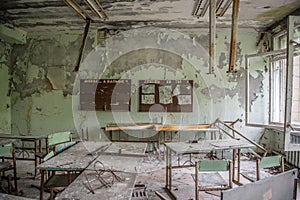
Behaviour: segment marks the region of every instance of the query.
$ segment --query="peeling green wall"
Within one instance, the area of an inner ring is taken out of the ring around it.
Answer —
[[[15,134],[26,134],[41,135],[59,131],[68,130],[76,132],[72,116],[72,96],[73,84],[76,73],[72,72],[74,68],[81,41],[81,35],[51,35],[53,36],[28,37],[26,45],[14,45],[12,50],[11,67],[11,83],[13,86],[13,91],[11,100],[12,108],[12,132]],[[92,44],[92,40],[88,38],[86,49],[91,49]],[[56,70],[63,74],[52,74]],[[60,85],[58,90],[56,85]],[[59,84],[63,81],[63,85]]]
[[[10,134],[11,132],[11,108],[9,84],[9,68],[10,64],[11,46],[8,44],[0,40],[0,100],[0,133]]]
[[[92,138],[99,138],[99,127],[111,122],[150,122],[163,117],[165,123],[187,124],[200,123],[212,123],[218,116],[223,120],[234,120],[238,118],[245,120],[244,112],[245,104],[245,80],[244,59],[246,54],[256,53],[257,32],[246,30],[240,30],[238,36],[236,74],[227,74],[229,57],[230,39],[230,30],[218,32],[217,37],[216,75],[208,75],[208,60],[200,57],[193,44],[198,43],[207,49],[208,45],[208,32],[187,32],[183,35],[175,33],[158,35],[155,44],[164,46],[170,45],[176,47],[177,54],[174,56],[171,52],[155,51],[151,46],[133,51],[126,52],[126,40],[129,40],[130,44],[135,45],[146,42],[152,43],[150,36],[146,34],[143,38],[135,38],[131,43],[129,38],[115,37],[112,45],[114,48],[109,49],[109,44],[90,53],[96,43],[93,33],[91,33],[86,45],[84,58],[88,58],[93,53],[101,53],[97,62],[84,60],[83,69],[80,75],[85,78],[128,78],[132,79],[131,113],[118,112],[114,113],[108,112],[98,112],[80,111],[78,104],[79,95],[76,89],[72,95],[77,73],[72,72],[77,58],[81,40],[81,35],[59,35],[27,37],[27,43],[23,45],[13,45],[9,66],[9,70],[1,64],[1,75],[7,81],[2,85],[6,87],[10,84],[12,89],[11,101],[7,96],[7,102],[1,98],[0,104],[6,116],[2,122],[6,120],[9,127],[11,115],[11,125],[13,134],[35,134],[39,135],[57,131],[70,130],[75,132],[88,127]],[[138,80],[149,79],[188,79],[194,81],[194,101],[192,113],[144,113],[138,112]],[[251,77],[256,83],[252,91],[259,94],[264,93],[261,89],[265,76],[262,67],[258,65],[251,68]],[[261,129],[245,127],[243,122],[236,127],[253,139],[257,139],[260,135]],[[50,76],[50,71],[56,69],[62,72],[62,76]],[[103,70],[99,73],[90,66],[104,65]],[[64,81],[62,88],[56,89],[55,81]],[[116,59],[110,60],[107,52],[117,54]],[[8,110],[3,108],[6,103],[10,105]],[[96,118],[89,120],[91,116]],[[254,99],[255,102],[261,99]]]

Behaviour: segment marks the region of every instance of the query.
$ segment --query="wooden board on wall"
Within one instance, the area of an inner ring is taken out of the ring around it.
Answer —
[[[80,79],[80,110],[92,110],[105,111],[109,110],[118,111],[130,111],[130,98],[131,84],[131,80],[125,79]]]
[[[139,112],[147,112],[151,111],[156,112],[192,112],[193,106],[193,80],[139,80]]]

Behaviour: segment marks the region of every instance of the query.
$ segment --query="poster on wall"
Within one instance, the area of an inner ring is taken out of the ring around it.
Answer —
[[[193,80],[139,80],[139,112],[147,112],[151,111],[156,112],[192,112],[193,104]]]

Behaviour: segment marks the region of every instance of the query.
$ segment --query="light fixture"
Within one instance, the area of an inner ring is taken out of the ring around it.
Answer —
[[[100,18],[102,18],[107,19],[108,17],[100,3],[99,0],[84,0],[85,4],[89,7],[92,12]]]
[[[64,0],[65,3],[71,8],[79,15],[85,20],[90,19],[94,21],[98,18],[99,19],[108,19],[108,16],[99,1],[100,0],[86,0],[82,1],[87,5],[87,7],[83,6],[76,0]],[[94,15],[90,15],[87,13],[91,13],[91,12],[95,14]]]
[[[211,0],[198,0],[198,3],[197,3],[195,8],[193,12],[193,16],[199,17],[203,17],[207,11],[209,5]],[[219,17],[223,16],[226,12],[232,3],[232,0],[218,0],[216,6],[216,16]]]

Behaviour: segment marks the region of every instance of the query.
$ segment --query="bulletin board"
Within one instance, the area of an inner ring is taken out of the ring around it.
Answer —
[[[139,112],[147,112],[151,111],[158,112],[192,112],[193,104],[193,80],[139,80]]]
[[[111,110],[120,111],[130,111],[130,98],[131,84],[131,80],[125,79],[80,79],[80,110],[90,110],[107,111]]]

